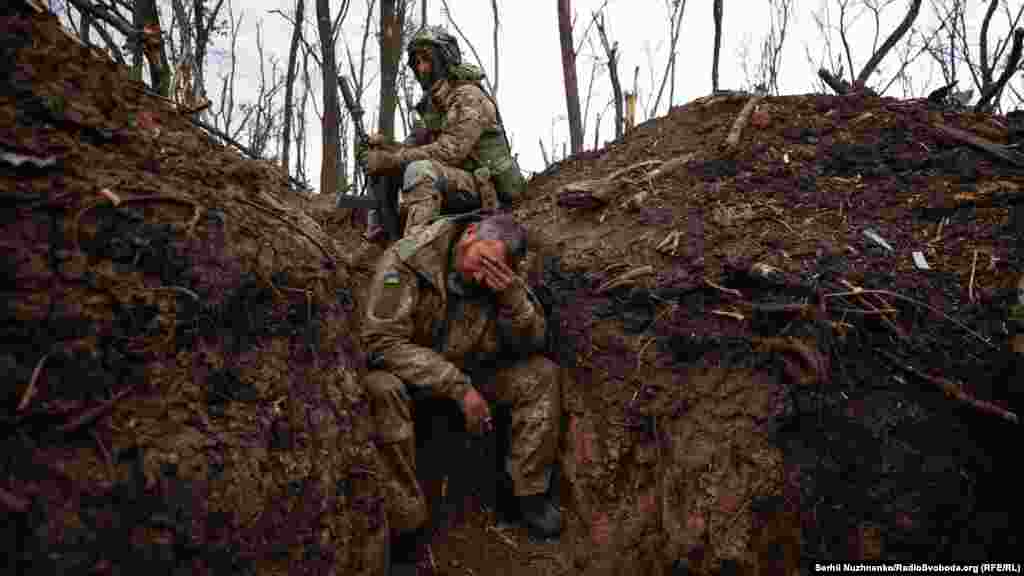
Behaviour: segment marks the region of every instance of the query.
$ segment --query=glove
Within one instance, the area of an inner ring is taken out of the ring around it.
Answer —
[[[400,153],[391,151],[384,150],[372,149],[367,154],[367,173],[371,175],[376,175],[390,172],[398,168],[402,164]]]

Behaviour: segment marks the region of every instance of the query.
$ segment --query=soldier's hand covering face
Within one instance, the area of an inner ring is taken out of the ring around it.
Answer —
[[[496,293],[500,294],[514,284],[517,278],[513,270],[509,267],[504,258],[496,259],[486,253],[482,253],[482,260],[483,280],[485,285]]]
[[[499,240],[473,240],[467,245],[462,262],[461,274],[464,280],[491,290],[499,294],[509,287],[514,281],[515,275],[507,263],[506,248],[504,243]]]

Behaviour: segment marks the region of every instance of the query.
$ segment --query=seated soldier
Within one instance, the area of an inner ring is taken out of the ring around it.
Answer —
[[[523,522],[536,538],[557,537],[561,528],[560,511],[549,501],[551,472],[556,458],[560,413],[559,367],[540,353],[544,346],[546,325],[543,309],[515,271],[526,252],[525,230],[509,215],[488,216],[464,215],[419,227],[387,249],[378,262],[365,307],[362,335],[371,371],[364,377],[376,424],[376,440],[384,471],[388,516],[392,533],[392,574],[414,567],[416,543],[429,515],[423,493],[417,481],[413,415],[415,398],[448,398],[458,403],[469,431],[478,434],[490,434],[493,426],[488,399],[511,408],[510,446],[506,464]]]
[[[424,97],[416,107],[421,125],[402,145],[387,146],[379,134],[370,138],[370,149],[356,149],[359,156],[365,155],[367,171],[370,176],[401,175],[402,184],[398,194],[399,212],[406,214],[402,233],[442,213],[458,213],[479,209],[492,210],[501,202],[516,202],[525,184],[509,148],[494,100],[481,85],[483,74],[475,67],[461,62],[461,54],[456,39],[438,27],[425,27],[415,34],[408,44],[408,64],[424,91]],[[384,234],[375,210],[369,213],[367,236],[371,241]]]

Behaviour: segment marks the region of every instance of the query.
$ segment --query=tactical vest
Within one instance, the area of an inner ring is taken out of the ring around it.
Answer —
[[[527,186],[517,162],[513,156],[504,129],[497,103],[482,84],[483,74],[477,67],[469,64],[460,64],[449,69],[449,76],[454,83],[471,83],[478,87],[496,108],[497,127],[486,129],[464,163],[461,168],[479,177],[490,178],[495,188],[499,201],[504,205],[515,204],[524,199]],[[422,105],[430,101],[427,95],[417,108],[426,128],[432,133],[439,132],[445,120],[445,116]],[[481,175],[478,171],[485,171]]]

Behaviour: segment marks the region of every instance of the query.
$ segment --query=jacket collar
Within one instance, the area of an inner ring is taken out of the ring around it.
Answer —
[[[425,229],[421,233],[427,236],[417,250],[405,260],[406,264],[413,268],[419,276],[432,284],[435,289],[443,294],[447,293],[449,288],[447,274],[454,271],[453,261],[449,270],[449,253],[454,259],[454,246],[465,228],[465,224],[454,222],[438,222]]]

